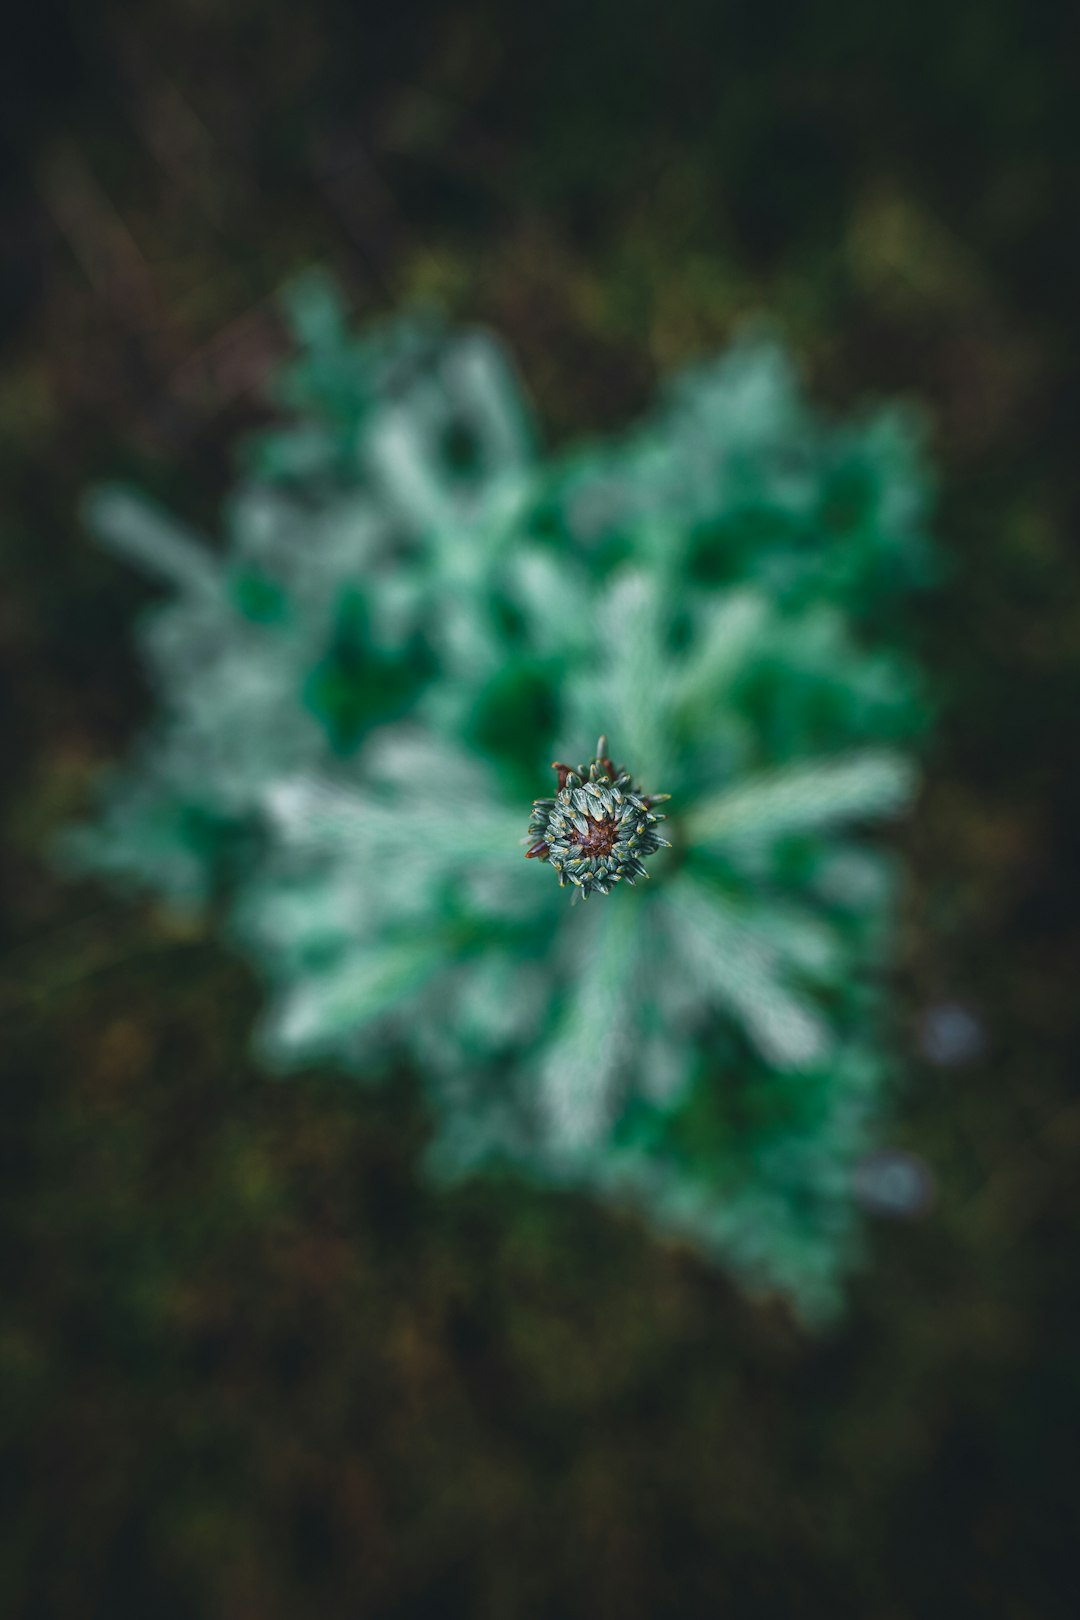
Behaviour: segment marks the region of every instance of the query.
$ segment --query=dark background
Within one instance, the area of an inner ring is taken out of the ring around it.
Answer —
[[[0,1379],[6,1441],[0,1607],[11,1617],[456,1617],[851,1616],[853,1620],[1075,1617],[1077,1420],[1080,1416],[1078,981],[1080,370],[1080,10],[1015,0],[919,0],[887,9],[852,0],[398,4],[379,10],[327,0],[151,0],[139,8],[35,0],[0,54],[3,159],[0,427],[6,894],[2,971],[4,1265]],[[435,1194],[414,1169],[426,1126],[413,1084],[371,1096],[326,1073],[283,1084],[259,1076],[247,1052],[259,987],[221,945],[153,909],[57,879],[45,851],[152,709],[130,633],[150,589],[88,544],[75,517],[79,492],[97,476],[128,476],[200,519],[212,514],[282,335],[272,296],[286,274],[315,261],[337,270],[361,319],[424,295],[505,335],[554,443],[627,423],[670,367],[716,347],[747,310],[778,314],[820,399],[845,407],[869,394],[913,394],[931,407],[950,580],[922,615],[923,644],[943,705],[926,791],[907,839],[913,872],[898,985],[910,1078],[894,1136],[932,1167],[938,1197],[920,1221],[878,1224],[843,1327],[811,1339],[776,1306],[750,1306],[702,1263],[581,1200],[488,1183]],[[948,1003],[970,1010],[984,1033],[962,1062],[926,1033]]]

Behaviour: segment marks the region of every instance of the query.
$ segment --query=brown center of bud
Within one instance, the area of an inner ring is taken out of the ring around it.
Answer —
[[[608,855],[614,847],[617,836],[617,826],[613,820],[603,819],[598,820],[586,815],[588,826],[587,834],[582,835],[575,830],[572,841],[580,848],[583,854],[592,857],[600,857]]]

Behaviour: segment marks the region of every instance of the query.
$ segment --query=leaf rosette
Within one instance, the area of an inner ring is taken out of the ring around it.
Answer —
[[[808,1316],[833,1310],[858,1247],[854,1168],[877,1139],[888,1080],[886,1012],[879,989],[894,932],[895,862],[870,827],[910,803],[927,703],[904,639],[904,599],[934,574],[917,425],[894,409],[835,425],[810,413],[780,346],[757,337],[676,381],[652,416],[620,440],[545,459],[510,364],[492,337],[412,320],[354,340],[332,288],[311,278],[291,293],[300,352],[277,382],[293,420],[250,442],[217,551],[136,495],[108,488],[91,497],[89,522],[107,542],[165,577],[175,593],[148,616],[143,643],[161,695],[160,718],[128,770],[111,785],[100,820],[69,842],[81,864],[139,881],[187,908],[223,898],[232,934],[260,965],[270,988],[259,1048],[276,1068],[326,1059],[369,1077],[410,1056],[429,1091],[437,1127],[432,1166],[453,1175],[501,1157],[551,1181],[589,1186],[722,1261],[752,1290],[780,1289]],[[550,758],[579,758],[583,740],[606,734],[634,777],[598,755],[535,804],[524,843],[545,846],[536,868],[522,867],[523,816]],[[546,863],[596,906],[573,907],[538,867]],[[659,798],[671,797],[664,840],[657,833]]]

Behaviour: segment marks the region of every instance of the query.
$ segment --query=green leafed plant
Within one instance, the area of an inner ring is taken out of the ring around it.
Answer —
[[[545,459],[507,360],[492,337],[415,318],[354,338],[332,286],[311,276],[289,294],[299,352],[277,381],[287,421],[248,444],[217,551],[128,491],[98,490],[88,508],[95,532],[173,586],[144,629],[162,713],[129,769],[110,787],[100,822],[71,841],[83,865],[135,879],[188,908],[224,893],[233,935],[260,965],[270,989],[258,1045],[275,1068],[325,1059],[372,1077],[408,1055],[427,1084],[437,1128],[431,1166],[446,1174],[508,1160],[549,1181],[593,1188],[724,1262],[751,1291],[781,1290],[809,1317],[833,1309],[859,1241],[852,1173],[877,1138],[889,1071],[880,984],[892,937],[896,871],[870,825],[905,808],[916,784],[910,753],[928,712],[901,633],[906,596],[934,570],[924,526],[928,489],[915,425],[896,409],[837,425],[809,410],[781,347],[758,336],[675,380],[652,415],[620,439]],[[550,759],[581,759],[601,736],[597,762],[550,780]],[[654,804],[668,798],[661,845]]]

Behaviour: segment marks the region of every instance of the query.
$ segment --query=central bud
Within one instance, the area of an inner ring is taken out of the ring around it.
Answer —
[[[587,766],[574,767],[557,762],[554,766],[558,780],[556,797],[535,801],[528,837],[535,840],[526,851],[526,858],[538,858],[554,866],[562,886],[569,882],[586,897],[594,890],[606,895],[612,886],[624,879],[632,885],[639,876],[648,876],[643,859],[668,842],[656,834],[655,824],[664,818],[653,810],[653,805],[670,797],[666,794],[645,795],[626,771],[615,767],[607,755],[605,738],[600,738],[595,759]]]
[[[583,854],[594,857],[609,855],[614,848],[618,835],[618,826],[615,821],[606,818],[597,820],[586,814],[587,831],[582,835],[575,825],[569,840],[572,846],[579,847]]]

